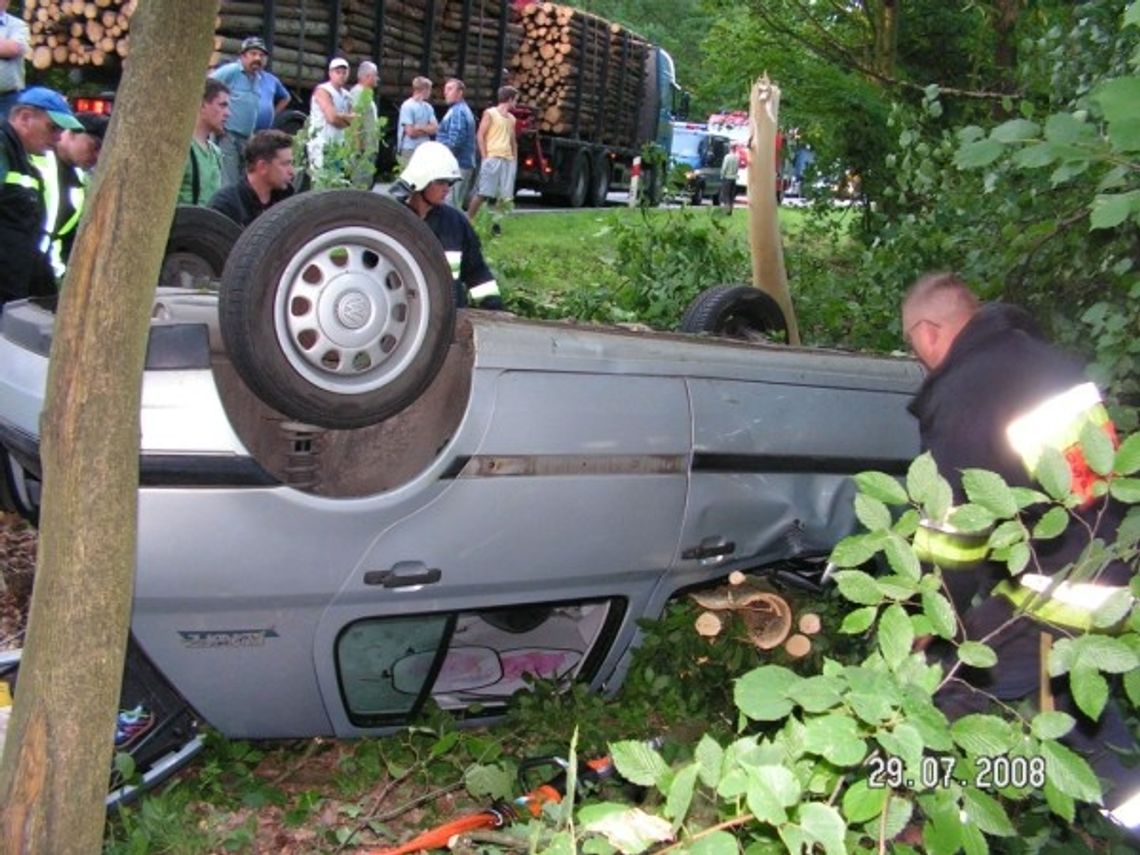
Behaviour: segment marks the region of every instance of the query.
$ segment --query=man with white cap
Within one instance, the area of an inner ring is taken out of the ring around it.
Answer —
[[[336,169],[344,158],[336,156],[333,147],[343,143],[345,129],[355,117],[350,92],[346,85],[349,75],[349,62],[341,56],[330,60],[328,69],[329,79],[317,87],[313,93],[309,121],[307,148],[311,176],[317,184],[316,175],[327,163],[330,169]]]
[[[428,225],[442,245],[454,278],[455,296],[458,307],[473,306],[486,309],[502,309],[503,305],[497,283],[483,256],[479,239],[465,214],[446,202],[452,186],[462,178],[458,161],[445,144],[428,140],[417,147],[391,190],[392,195],[403,202]]]
[[[31,87],[23,91],[10,111],[7,119],[0,123],[0,305],[22,297],[52,295],[55,291],[55,281],[49,257],[43,246],[46,216],[43,193],[43,178],[29,160],[29,155],[41,155],[55,148],[64,130],[83,131],[83,126],[75,117],[63,96],[53,90],[42,87]]]
[[[275,115],[283,110],[289,101],[289,93],[280,80],[266,69],[269,53],[265,43],[260,37],[252,36],[242,41],[238,60],[219,66],[210,76],[226,84],[230,91],[230,115],[226,122],[226,132],[219,143],[223,159],[223,183],[232,184],[239,182],[244,174],[243,150],[250,136],[256,131],[272,127]]]

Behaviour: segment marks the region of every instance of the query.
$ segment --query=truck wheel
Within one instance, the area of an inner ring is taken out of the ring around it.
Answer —
[[[588,204],[592,207],[605,207],[607,200],[611,178],[611,166],[610,159],[605,151],[601,151],[593,161],[590,175]]]
[[[221,280],[220,325],[227,352],[238,374],[262,401],[290,418],[332,429],[356,428],[382,421],[407,407],[425,390],[440,369],[453,335],[456,310],[451,273],[438,239],[422,221],[396,200],[365,191],[336,190],[303,194],[280,203],[256,219],[237,243]]]
[[[664,195],[664,175],[662,170],[653,165],[642,165],[642,192],[645,196],[646,202],[650,207],[657,207],[662,203]]]
[[[679,328],[684,333],[706,333],[751,341],[787,342],[787,324],[781,309],[770,295],[752,286],[718,285],[704,290],[688,306],[681,320]]]
[[[585,152],[579,152],[574,158],[571,169],[570,182],[570,187],[567,197],[567,205],[572,208],[581,208],[585,203],[588,195],[590,184],[589,158]]]
[[[274,129],[281,130],[292,136],[297,134],[304,126],[308,118],[305,112],[295,110],[285,110],[275,116],[272,126]]]
[[[704,195],[704,185],[699,182],[692,192],[691,197],[691,204],[694,206],[699,206],[703,203]]]
[[[181,205],[176,208],[159,276],[159,286],[196,288],[213,286],[221,275],[230,253],[242,232],[240,226],[218,211],[200,206]]]

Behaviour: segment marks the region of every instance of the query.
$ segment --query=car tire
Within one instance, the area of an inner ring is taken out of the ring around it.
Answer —
[[[453,337],[456,310],[451,273],[438,239],[420,219],[396,200],[366,191],[336,190],[299,195],[278,204],[262,215],[243,233],[223,273],[219,305],[221,332],[229,357],[241,378],[263,402],[290,418],[325,428],[350,429],[377,423],[403,410],[420,396],[438,373]]]
[[[781,308],[770,295],[752,286],[718,285],[701,292],[688,306],[681,320],[679,328],[682,332],[711,334],[752,341],[787,341],[787,323]]]
[[[298,110],[285,110],[275,116],[271,128],[283,131],[291,136],[296,135],[304,126],[308,118],[306,113]]]
[[[581,208],[588,198],[591,178],[589,164],[589,158],[585,152],[579,152],[574,158],[571,168],[569,189],[566,199],[568,206],[572,208]]]
[[[201,206],[179,205],[175,210],[159,276],[159,285],[165,287],[201,287],[213,284],[221,275],[231,251],[242,233],[241,227],[219,211]]]
[[[592,207],[606,207],[607,199],[611,178],[611,165],[609,155],[603,150],[596,155],[592,163],[589,186],[588,204]]]
[[[704,185],[698,184],[696,188],[692,191],[691,198],[691,202],[692,206],[701,206],[704,199]]]

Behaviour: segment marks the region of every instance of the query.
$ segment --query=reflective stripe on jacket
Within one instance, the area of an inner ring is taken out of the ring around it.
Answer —
[[[1004,580],[995,587],[994,592],[1006,598],[1017,608],[1023,610],[1032,617],[1045,623],[1081,630],[1090,630],[1093,626],[1093,615],[1111,598],[1129,588],[1096,582],[1076,582],[1064,581],[1054,584],[1052,577],[1039,574],[1025,573],[1013,580]]]

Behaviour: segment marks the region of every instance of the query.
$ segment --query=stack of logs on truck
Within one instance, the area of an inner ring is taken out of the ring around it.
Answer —
[[[396,115],[415,75],[433,79],[433,103],[443,116],[442,83],[449,77],[460,77],[467,84],[467,100],[476,114],[494,103],[498,87],[508,83],[520,89],[518,187],[537,190],[553,200],[573,205],[602,204],[608,190],[628,187],[633,161],[646,143],[656,142],[668,151],[675,82],[673,64],[668,54],[621,26],[568,6],[512,0],[222,0],[216,27],[213,66],[237,56],[242,38],[259,34],[271,53],[271,69],[297,96],[296,108],[307,109],[310,91],[325,79],[330,57],[343,55],[354,65],[371,58],[381,69],[376,98],[381,112],[390,117],[390,143],[394,140]],[[84,69],[88,80],[113,89],[129,48],[129,18],[136,0],[26,0],[23,11],[31,30],[30,57],[37,70],[63,66]],[[303,117],[292,111],[279,118],[283,127],[295,131]],[[652,195],[660,193],[662,175],[642,176]]]

